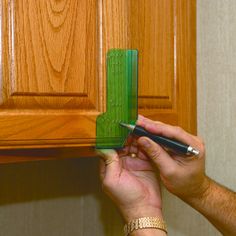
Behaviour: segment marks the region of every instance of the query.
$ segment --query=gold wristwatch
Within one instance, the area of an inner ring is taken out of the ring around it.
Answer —
[[[131,221],[124,226],[124,230],[125,236],[127,236],[132,232],[135,230],[147,228],[154,228],[159,229],[167,233],[167,227],[165,221],[161,219],[158,217],[143,217],[141,218],[135,219]]]

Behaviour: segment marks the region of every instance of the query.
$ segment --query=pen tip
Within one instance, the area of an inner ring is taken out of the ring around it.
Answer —
[[[127,124],[126,124],[122,122],[120,122],[119,125],[123,127],[127,127]]]
[[[127,123],[120,122],[119,124],[123,127],[124,127],[130,130],[134,130],[134,127],[136,126],[129,124],[125,124]]]

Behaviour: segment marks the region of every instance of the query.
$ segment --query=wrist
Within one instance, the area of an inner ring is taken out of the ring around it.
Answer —
[[[182,199],[186,202],[189,203],[193,203],[197,201],[201,201],[205,199],[205,197],[206,199],[210,190],[210,187],[212,183],[212,181],[208,176],[204,176],[202,183],[198,186],[198,191],[196,191],[196,193],[190,197],[189,197],[185,199]]]
[[[140,218],[148,216],[149,217],[160,217],[158,218],[163,219],[163,216],[162,211],[159,207],[147,206],[143,206],[141,207],[133,208],[131,209],[127,208],[123,210],[121,210],[121,212],[125,221],[125,222],[129,222],[134,219]]]

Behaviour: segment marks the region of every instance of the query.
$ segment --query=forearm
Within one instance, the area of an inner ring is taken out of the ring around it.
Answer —
[[[199,197],[188,199],[182,199],[186,202],[193,207],[207,218],[223,235],[236,235],[236,193],[224,187],[210,179],[211,178],[205,177],[207,178],[208,186],[207,190]]]

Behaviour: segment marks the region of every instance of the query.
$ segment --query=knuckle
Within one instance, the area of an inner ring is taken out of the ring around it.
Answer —
[[[168,179],[170,179],[176,176],[176,169],[173,167],[168,167],[170,168],[166,169],[165,173],[165,177]]]
[[[194,136],[198,142],[200,144],[206,145],[205,144],[203,138],[199,136]]]
[[[164,123],[160,121],[155,121],[153,122],[157,125],[161,125],[159,124],[163,125]]]
[[[199,141],[199,145],[200,144],[202,148],[205,148],[205,142],[204,141],[200,139]]]
[[[197,137],[198,144],[199,148],[202,153],[205,153],[205,144],[204,140],[200,137]]]
[[[161,152],[159,148],[155,147],[154,147],[152,148],[151,148],[149,152],[150,158],[154,160],[160,156]]]
[[[112,179],[107,179],[105,178],[102,183],[101,186],[103,192],[108,195],[113,192],[118,188],[118,183]]]
[[[204,143],[204,141],[202,137],[200,136],[195,136],[199,142],[200,143]]]
[[[110,181],[110,180],[105,178],[103,181],[102,186],[102,187],[105,193],[109,188],[113,187],[112,186],[112,181]]]
[[[175,126],[176,133],[179,134],[183,132],[183,128],[179,126]]]
[[[200,143],[199,146],[200,152],[204,154],[205,154],[205,144],[204,143]]]

